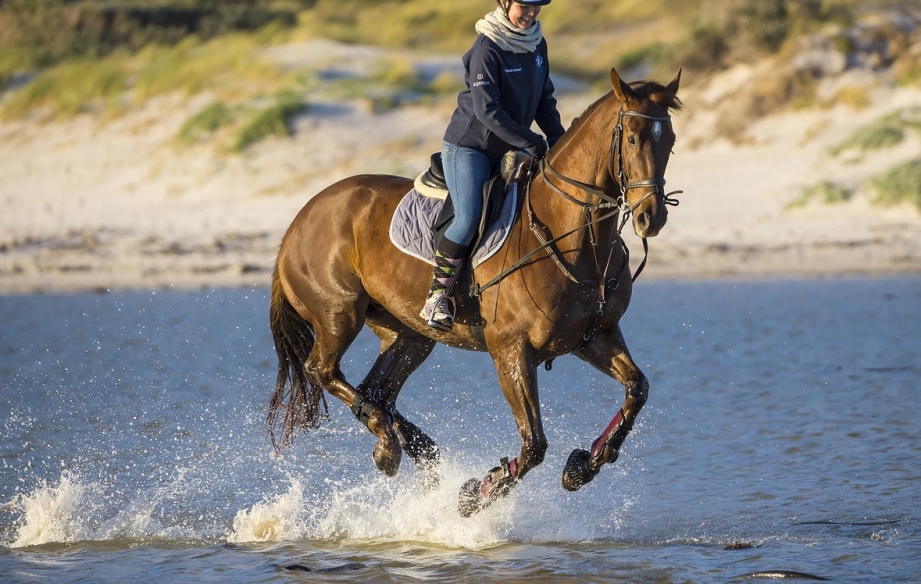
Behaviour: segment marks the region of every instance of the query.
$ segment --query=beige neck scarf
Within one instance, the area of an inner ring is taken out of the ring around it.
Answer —
[[[483,34],[492,40],[504,50],[519,54],[523,53],[534,52],[542,39],[541,23],[537,21],[527,30],[519,29],[512,24],[504,10],[500,7],[488,14],[477,22],[475,28],[477,32]]]

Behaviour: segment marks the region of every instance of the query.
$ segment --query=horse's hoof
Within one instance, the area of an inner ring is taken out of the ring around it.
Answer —
[[[387,476],[395,476],[398,471],[403,451],[397,434],[391,426],[392,422],[391,416],[382,409],[376,409],[369,414],[367,426],[369,430],[378,437],[378,441],[373,452],[372,456],[377,468]]]
[[[373,451],[372,457],[378,469],[387,476],[395,476],[398,472],[402,456],[402,449],[398,446],[394,449],[387,449],[380,440]]]
[[[474,478],[465,482],[460,489],[459,498],[459,505],[458,509],[461,516],[465,518],[469,518],[481,509],[480,490],[481,482]]]
[[[569,491],[576,491],[595,478],[600,469],[592,471],[588,466],[588,461],[590,456],[589,452],[583,449],[575,449],[571,453],[564,468],[562,479],[562,486]]]

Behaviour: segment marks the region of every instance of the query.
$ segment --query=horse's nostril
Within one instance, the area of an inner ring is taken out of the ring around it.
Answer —
[[[642,213],[637,216],[637,225],[643,230],[647,230],[650,226],[650,218],[648,213]]]

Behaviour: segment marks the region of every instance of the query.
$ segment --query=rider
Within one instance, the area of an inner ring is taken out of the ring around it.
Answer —
[[[543,5],[550,4],[551,0],[497,0],[498,8],[478,21],[475,28],[479,35],[463,58],[466,88],[459,93],[457,106],[444,135],[442,150],[444,173],[454,207],[454,218],[438,247],[432,285],[420,315],[432,327],[449,332],[453,325],[454,307],[451,295],[455,281],[479,222],[482,206],[482,187],[489,177],[491,169],[508,150],[523,149],[536,158],[542,157],[564,133],[550,77],[546,43],[537,17]],[[535,120],[547,139],[529,128]]]

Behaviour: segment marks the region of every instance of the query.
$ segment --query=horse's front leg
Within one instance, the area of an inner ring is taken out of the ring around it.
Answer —
[[[503,393],[510,406],[517,425],[521,441],[521,447],[518,457],[512,459],[502,458],[499,465],[491,470],[482,480],[471,479],[462,486],[460,494],[459,511],[462,516],[468,517],[508,494],[527,472],[542,462],[547,449],[547,442],[541,422],[536,374],[537,364],[532,351],[512,346],[492,353]]]
[[[589,450],[577,449],[571,453],[563,473],[562,482],[565,489],[575,491],[593,479],[598,473],[602,465],[616,461],[619,455],[619,451],[627,435],[632,428],[639,412],[647,400],[649,387],[648,380],[632,359],[627,348],[619,325],[614,328],[602,331],[577,349],[573,353],[603,372],[615,378],[624,385],[626,394],[623,405],[602,433],[595,439]]]

